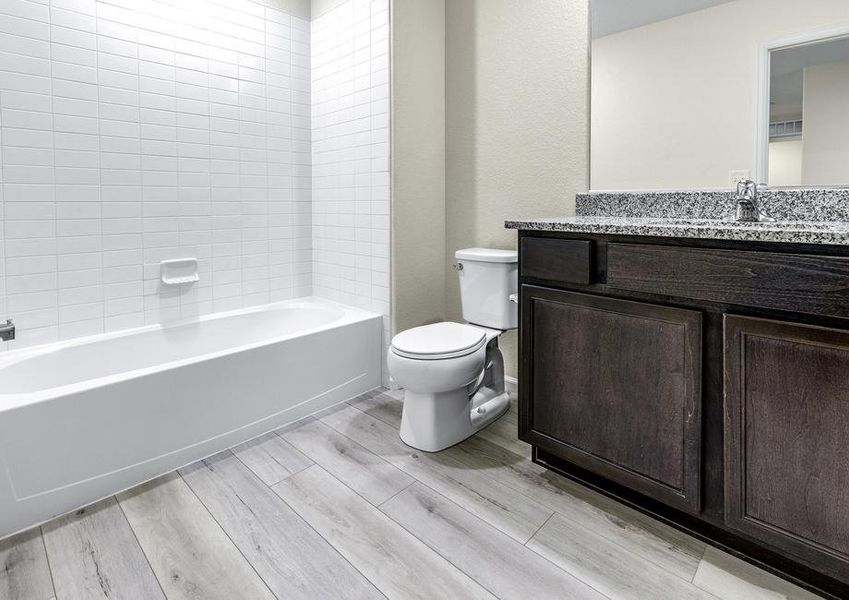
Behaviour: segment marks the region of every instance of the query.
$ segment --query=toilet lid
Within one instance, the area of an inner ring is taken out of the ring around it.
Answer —
[[[442,322],[410,329],[400,333],[392,339],[392,350],[398,355],[410,358],[435,360],[465,356],[478,350],[486,343],[486,337],[485,332],[472,326],[451,322]]]

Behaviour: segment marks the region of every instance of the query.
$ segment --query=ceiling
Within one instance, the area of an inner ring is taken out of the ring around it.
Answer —
[[[771,53],[770,82],[770,99],[773,111],[780,114],[780,119],[801,118],[803,100],[804,78],[803,74],[806,67],[814,65],[845,61],[849,60],[849,36],[822,42],[776,50]]]
[[[734,0],[591,0],[592,26],[592,32],[593,38],[597,38],[697,11]]]

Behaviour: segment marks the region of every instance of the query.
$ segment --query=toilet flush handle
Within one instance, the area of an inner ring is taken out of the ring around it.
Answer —
[[[513,293],[508,296],[508,298],[510,302],[518,304],[519,302],[519,297],[518,293]]]

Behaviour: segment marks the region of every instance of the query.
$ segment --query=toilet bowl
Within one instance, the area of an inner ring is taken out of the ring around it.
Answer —
[[[409,329],[395,336],[388,351],[387,364],[393,381],[405,390],[400,436],[407,445],[424,451],[435,452],[459,443],[504,414],[509,407],[509,396],[505,389],[503,358],[498,345],[500,334],[517,326],[517,307],[515,299],[517,285],[516,252],[474,248],[457,252],[464,317],[470,323],[442,322]]]

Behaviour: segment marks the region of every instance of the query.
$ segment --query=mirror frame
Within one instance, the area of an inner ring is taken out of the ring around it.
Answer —
[[[756,181],[768,183],[769,169],[768,160],[769,150],[770,92],[771,72],[771,52],[775,50],[781,50],[849,37],[849,24],[844,26],[811,31],[772,40],[760,45],[758,57],[758,87],[756,111],[755,169],[754,173]],[[848,186],[804,186],[800,189],[823,187],[843,188]]]

